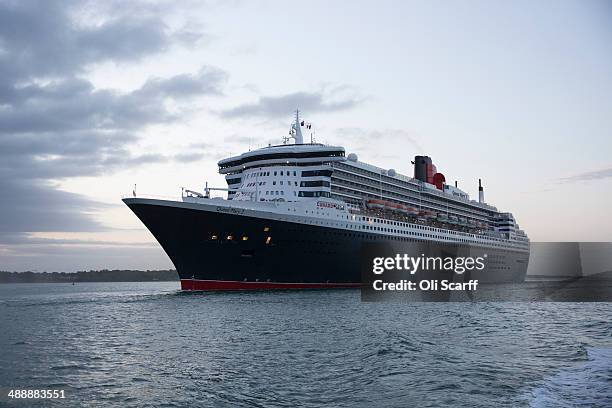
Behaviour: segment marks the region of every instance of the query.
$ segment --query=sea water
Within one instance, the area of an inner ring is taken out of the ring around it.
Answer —
[[[306,406],[373,407],[441,406],[612,407],[612,303],[361,303],[359,290],[246,292],[232,293],[182,293],[176,282],[156,283],[0,284],[0,387],[5,394],[11,389],[65,389],[65,399],[38,401],[0,399],[0,405],[19,406],[130,407],[151,406],[174,407],[211,406],[289,407]]]

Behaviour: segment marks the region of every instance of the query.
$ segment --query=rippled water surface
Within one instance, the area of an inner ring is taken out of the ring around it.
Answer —
[[[47,400],[39,406],[186,406],[352,406],[371,407],[441,406],[612,407],[612,303],[450,303],[394,304],[361,303],[359,290],[249,293],[182,294],[174,283],[21,284],[0,286],[0,387],[66,389],[66,399],[52,403]],[[30,401],[10,404],[17,406],[37,406]]]

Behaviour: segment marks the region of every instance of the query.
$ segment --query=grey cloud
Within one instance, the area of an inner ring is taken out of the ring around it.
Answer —
[[[0,179],[0,191],[2,191],[2,199],[0,203],[0,230],[3,234],[12,233],[51,231],[69,231],[73,232],[90,231],[101,231],[106,229],[86,214],[102,209],[105,205],[91,200],[81,195],[58,190],[48,183],[31,181],[26,182],[10,181]]]
[[[32,180],[62,179],[72,177],[93,176],[112,173],[119,169],[154,163],[176,162],[190,162],[199,160],[210,155],[209,150],[202,147],[192,147],[185,153],[173,154],[151,153],[132,153],[126,146],[137,138],[130,133],[74,132],[62,133],[63,143],[58,143],[57,135],[36,134],[0,135],[0,180],[21,180],[28,183]]]
[[[53,132],[44,132],[15,134],[15,133],[0,135],[0,156],[5,159],[22,155],[49,155],[68,156],[87,155],[98,153],[102,145],[116,150],[122,140],[126,143],[134,142],[137,138],[133,134],[121,132],[95,132],[84,130],[83,131],[73,132],[68,131],[58,135]]]
[[[107,207],[83,196],[58,190],[53,181],[78,176],[91,176],[109,173],[122,168],[150,163],[177,160],[193,162],[206,153],[198,149],[177,156],[155,152],[131,153],[130,148],[138,139],[138,133],[149,125],[171,122],[184,117],[181,102],[201,95],[221,95],[227,74],[217,68],[205,66],[196,74],[181,74],[168,78],[151,78],[141,87],[131,92],[120,92],[109,89],[97,89],[84,77],[91,65],[106,62],[130,62],[161,53],[178,44],[194,43],[201,34],[194,26],[173,31],[165,24],[166,5],[132,2],[103,3],[78,1],[9,1],[0,2],[0,192],[0,235],[17,234],[40,231],[98,231],[106,229],[89,215]],[[168,99],[175,102],[172,111],[166,107]]]
[[[81,53],[82,63],[90,61],[103,61],[107,59],[118,60],[133,60],[152,53],[162,51],[169,46],[170,40],[166,26],[160,18],[150,18],[140,19],[131,16],[117,20],[109,21],[95,27],[83,29],[74,33],[73,43],[75,47],[86,52]]]
[[[28,78],[34,76],[63,76],[81,72],[90,64],[108,61],[132,61],[165,50],[181,37],[169,31],[160,14],[133,11],[130,15],[118,14],[124,6],[117,5],[116,10],[99,10],[106,13],[96,13],[94,2],[41,0],[43,1],[7,1],[0,3],[0,46],[4,51],[0,56],[0,72],[4,78]],[[89,14],[96,17],[97,23],[88,25],[78,20],[79,10],[89,8]],[[113,18],[109,15],[109,11],[120,17]],[[192,30],[190,40],[197,34]],[[141,8],[147,8],[141,3],[136,3]]]
[[[9,91],[5,99],[12,98],[13,102],[0,110],[0,133],[68,131],[79,129],[138,129],[150,124],[174,121],[181,117],[180,113],[172,113],[165,108],[164,100],[168,98],[187,98],[212,94],[219,94],[227,76],[223,71],[210,67],[203,67],[197,75],[184,74],[169,78],[148,80],[141,88],[129,93],[120,93],[110,90],[95,90],[89,82],[73,78],[55,82],[42,86],[33,84],[23,88],[15,87]]]
[[[210,94],[215,95],[221,94],[223,86],[227,79],[227,73],[215,67],[203,66],[196,75],[184,74],[165,79],[157,78],[148,80],[143,87],[133,94],[139,97],[169,97],[174,98],[187,97]]]
[[[242,117],[255,117],[259,116],[273,118],[285,117],[290,113],[290,109],[299,108],[310,113],[321,112],[328,112],[346,110],[353,108],[363,102],[363,99],[351,96],[338,96],[322,91],[317,92],[299,92],[277,96],[260,97],[257,102],[240,105],[222,112],[222,115],[229,118]]]
[[[184,101],[196,96],[219,93],[225,78],[223,71],[212,67],[204,67],[195,75],[183,74],[164,79],[158,78],[147,81],[141,88],[128,93],[120,93],[108,90],[95,90],[89,82],[78,79],[55,81],[43,86],[33,85],[16,89],[16,103],[6,106],[0,112],[0,178],[45,178],[52,179],[108,173],[120,167],[173,160],[172,156],[153,153],[134,155],[128,152],[128,146],[138,139],[136,132],[150,124],[171,122],[181,117],[180,112],[171,112],[166,109],[164,101],[169,98],[180,98]],[[190,152],[191,160],[195,160],[194,152]],[[190,161],[180,156],[181,161]]]
[[[568,177],[560,179],[560,181],[565,182],[579,182],[584,181],[599,180],[608,178],[612,178],[612,168],[608,168],[606,169],[600,170],[587,172]]]

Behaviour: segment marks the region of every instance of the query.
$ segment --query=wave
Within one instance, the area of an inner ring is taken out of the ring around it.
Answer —
[[[564,369],[549,378],[540,386],[534,389],[531,393],[530,407],[534,408],[555,407],[595,407],[607,408],[612,407],[612,347],[587,347],[588,362]]]
[[[0,306],[7,307],[28,307],[51,306],[82,304],[95,303],[133,303],[144,302],[177,296],[177,291],[168,291],[170,292],[146,294],[130,292],[126,293],[105,293],[88,295],[84,293],[78,298],[71,296],[48,297],[12,299],[0,302]]]

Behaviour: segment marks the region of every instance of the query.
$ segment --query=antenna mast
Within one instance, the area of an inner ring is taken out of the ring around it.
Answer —
[[[303,138],[301,130],[301,123],[299,117],[299,109],[296,109],[296,113],[294,127],[295,133],[293,136],[295,140],[295,144],[303,144]]]

